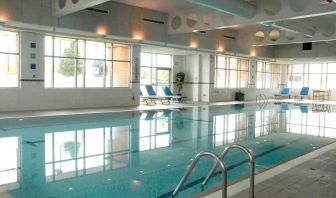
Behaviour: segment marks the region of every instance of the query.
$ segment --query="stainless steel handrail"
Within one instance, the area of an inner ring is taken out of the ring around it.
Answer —
[[[195,166],[201,158],[205,156],[209,156],[213,158],[216,162],[216,170],[219,164],[222,170],[223,183],[222,186],[222,198],[227,198],[227,170],[225,165],[221,159],[217,154],[208,151],[204,151],[199,153],[195,156],[195,157],[192,162],[188,167],[184,175],[175,189],[173,193],[173,197],[175,197],[183,186],[186,181],[190,175]]]
[[[241,145],[237,144],[234,144],[230,146],[225,148],[220,157],[222,160],[223,161],[228,152],[233,149],[239,149],[243,151],[248,155],[250,166],[250,193],[252,198],[254,198],[254,181],[255,169],[255,165],[254,158],[251,151],[245,147]],[[203,186],[206,185],[206,184],[213,175],[217,169],[218,168],[218,164],[216,161],[213,167],[207,176],[202,183]]]

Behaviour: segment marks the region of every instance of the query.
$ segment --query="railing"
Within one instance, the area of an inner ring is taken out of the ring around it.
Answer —
[[[255,169],[255,165],[254,158],[251,151],[245,147],[241,145],[237,144],[233,144],[232,146],[226,147],[220,156],[221,160],[223,161],[225,157],[229,152],[230,150],[235,149],[239,149],[246,153],[248,155],[250,166],[250,194],[252,198],[254,198],[254,181]],[[206,185],[206,184],[213,175],[217,169],[219,164],[216,161],[213,167],[207,176],[202,183],[203,186]]]
[[[266,95],[264,94],[260,94],[256,96],[256,103],[261,103],[259,102],[268,103],[268,99]]]
[[[180,190],[183,186],[186,181],[189,177],[191,173],[195,166],[201,158],[205,156],[209,156],[213,158],[216,162],[216,170],[219,164],[222,170],[223,183],[222,186],[222,198],[227,198],[227,170],[225,165],[219,156],[214,153],[206,151],[205,151],[197,154],[192,162],[188,167],[184,175],[180,181],[178,185],[175,189],[173,193],[173,197],[174,197],[178,194]]]

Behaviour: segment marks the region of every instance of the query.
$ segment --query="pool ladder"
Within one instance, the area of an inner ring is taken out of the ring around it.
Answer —
[[[258,94],[256,97],[256,103],[268,103],[269,101],[266,95],[264,94]]]
[[[223,179],[222,188],[222,198],[227,198],[227,168],[224,162],[224,159],[227,154],[233,149],[239,149],[246,153],[249,159],[250,167],[250,194],[251,198],[254,198],[254,185],[255,169],[255,165],[254,158],[252,154],[252,151],[241,145],[237,144],[234,144],[225,148],[223,151],[220,156],[212,152],[208,151],[204,151],[197,154],[190,165],[188,167],[184,175],[175,189],[173,193],[173,197],[176,197],[180,190],[184,185],[185,181],[186,182],[195,166],[202,157],[208,156],[214,159],[216,161],[215,162],[212,168],[202,183],[203,186],[205,186],[209,180],[214,174],[218,167],[220,166],[222,174]]]

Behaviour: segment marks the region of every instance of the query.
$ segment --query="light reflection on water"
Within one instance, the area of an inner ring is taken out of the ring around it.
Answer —
[[[151,163],[143,160],[141,153],[146,153],[156,158],[160,157],[154,151],[166,152],[168,148],[181,149],[189,148],[194,151],[219,148],[230,143],[253,140],[255,145],[262,144],[267,139],[254,139],[272,134],[280,133],[297,134],[305,136],[336,138],[336,113],[332,112],[307,110],[303,107],[282,108],[277,107],[256,111],[247,111],[215,113],[208,109],[194,109],[190,111],[153,111],[143,112],[138,116],[109,125],[104,122],[101,126],[71,126],[71,131],[62,125],[63,130],[57,130],[59,127],[37,127],[23,128],[13,133],[17,136],[12,136],[11,129],[0,135],[0,183],[1,191],[11,191],[20,188],[20,183],[29,181],[37,178],[41,179],[36,185],[46,184],[73,178],[92,175],[120,169],[130,169],[144,163]],[[133,175],[130,181],[132,187],[140,188],[144,183]],[[163,156],[170,159],[164,168],[172,168],[177,163],[172,160],[175,156]],[[45,168],[30,175],[30,168],[37,165]],[[104,182],[116,182],[119,178],[105,177]],[[149,171],[137,170],[137,176],[145,175]],[[30,142],[34,142],[35,137],[39,142],[27,144],[26,138]],[[184,156],[186,153],[182,152],[174,154]],[[70,186],[72,192],[78,189]],[[21,165],[29,167],[22,170]],[[185,156],[184,158],[188,159],[193,156]],[[38,178],[41,174],[44,179]],[[34,130],[39,135],[35,136]],[[26,129],[30,133],[24,133]],[[119,176],[123,178],[124,174]]]

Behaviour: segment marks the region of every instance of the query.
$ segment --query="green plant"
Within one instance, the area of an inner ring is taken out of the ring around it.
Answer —
[[[65,76],[70,77],[75,76],[75,73],[77,72],[77,75],[83,73],[83,68],[78,66],[77,71],[76,71],[76,60],[73,58],[61,58],[60,61],[59,65],[58,72],[59,73]],[[76,43],[75,41],[71,42],[71,43],[69,48],[64,49],[64,56],[67,57],[76,57]],[[80,56],[79,53],[78,56]]]
[[[183,87],[184,82],[185,78],[185,74],[184,72],[180,72],[176,74],[176,85],[178,89],[178,93],[180,94]]]

